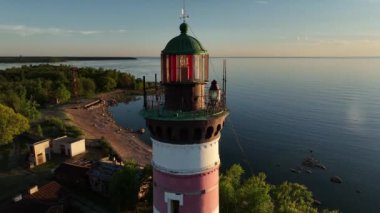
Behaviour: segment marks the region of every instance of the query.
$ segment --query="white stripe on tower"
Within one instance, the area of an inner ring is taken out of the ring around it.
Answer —
[[[179,174],[187,175],[198,174],[215,167],[219,166],[220,162],[219,151],[219,137],[209,142],[198,144],[182,144],[180,145],[161,142],[152,138],[153,156],[152,160],[154,167],[161,171],[166,173]]]

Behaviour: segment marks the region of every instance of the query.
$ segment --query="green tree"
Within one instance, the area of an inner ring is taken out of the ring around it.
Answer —
[[[117,86],[119,88],[130,89],[134,89],[135,80],[133,75],[132,75],[128,73],[119,73],[118,77]]]
[[[28,96],[31,100],[35,100],[38,104],[42,105],[47,103],[49,99],[49,95],[48,92],[50,88],[44,88],[43,83],[41,79],[33,79],[24,83],[25,86],[27,91],[27,98]]]
[[[285,182],[278,186],[273,186],[266,182],[266,175],[263,173],[259,173],[258,175],[249,177],[246,181],[242,180],[242,175],[245,173],[241,166],[235,164],[228,169],[220,178],[220,194],[220,211],[228,213],[252,212],[259,213],[318,213],[318,209],[313,207],[314,200],[312,193],[308,190],[306,186],[300,184]],[[321,213],[339,213],[336,210],[332,211],[324,209]]]
[[[275,207],[275,212],[284,213],[316,213],[319,211],[312,206],[314,201],[312,193],[308,190],[306,186],[296,183],[285,182],[278,186],[273,186],[271,193],[272,197]]]
[[[145,166],[142,172],[143,174],[143,180],[145,180],[152,179],[153,175],[153,168],[151,164]],[[145,197],[148,204],[151,205],[153,204],[153,185],[151,180],[150,182],[147,194],[146,193],[146,197]]]
[[[40,117],[40,113],[37,109],[38,105],[35,101],[27,100],[25,97],[25,93],[21,92],[21,94],[19,94],[12,90],[8,91],[4,91],[4,95],[0,95],[0,103],[1,103],[11,108],[17,113],[19,113],[28,118],[31,120],[35,120],[39,118]]]
[[[273,204],[270,197],[269,193],[271,188],[271,185],[265,182],[266,177],[264,173],[261,173],[257,176],[252,176],[247,180],[242,183],[241,176],[245,173],[241,166],[236,164],[226,171],[226,174],[221,176],[220,181],[220,198],[221,212],[249,212],[268,213],[273,212]]]
[[[15,113],[14,110],[8,107],[1,104],[0,105],[0,145],[7,144],[11,142],[12,142],[13,138],[17,135],[24,132],[29,129],[29,122],[27,118],[18,113]]]
[[[240,188],[237,195],[239,200],[241,201],[241,205],[237,205],[238,212],[269,213],[273,212],[274,207],[269,193],[272,186],[266,182],[266,176],[264,173],[260,173],[256,176],[251,176]]]
[[[221,212],[231,212],[235,209],[236,205],[238,202],[237,198],[237,194],[241,184],[241,177],[244,172],[243,168],[239,165],[234,164],[236,165],[231,166],[226,172],[225,175],[221,175],[220,180],[219,186],[220,194],[220,198]]]
[[[141,78],[137,78],[134,84],[134,89],[137,90],[142,90],[143,88],[143,80]]]
[[[101,90],[99,91],[105,91],[105,92],[113,90],[115,87],[116,89],[117,84],[115,80],[113,78],[109,77],[100,77],[97,82],[97,88]]]
[[[23,99],[21,103],[21,107],[18,112],[23,115],[30,119],[32,121],[34,121],[40,118],[40,113],[37,108],[39,105],[34,101]]]
[[[141,173],[136,162],[132,161],[127,161],[122,170],[118,171],[113,177],[110,184],[111,199],[115,206],[117,212],[123,211],[127,209],[130,210],[134,210],[138,201],[138,195],[139,189],[141,182]]]
[[[56,103],[58,104],[68,102],[66,101],[70,100],[71,95],[70,90],[69,92],[63,84],[59,84],[59,86],[55,89],[54,94],[54,98],[56,99]]]
[[[34,133],[38,136],[43,137],[44,136],[43,131],[40,124],[39,123],[36,127],[36,132]]]
[[[95,93],[96,89],[96,85],[94,81],[92,79],[88,78],[80,78],[80,94],[86,97],[92,97]]]

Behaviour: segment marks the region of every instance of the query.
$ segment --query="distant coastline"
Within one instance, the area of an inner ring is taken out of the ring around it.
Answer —
[[[137,58],[133,57],[63,57],[43,56],[5,56],[1,57],[0,58],[0,63],[51,63],[56,62],[77,61],[87,61],[106,60],[137,60]]]

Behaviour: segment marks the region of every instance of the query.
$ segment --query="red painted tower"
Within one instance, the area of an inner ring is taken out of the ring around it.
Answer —
[[[184,21],[180,26],[181,34],[169,41],[161,54],[161,86],[164,91],[162,96],[157,94],[152,100],[144,100],[144,107],[143,114],[146,120],[146,124],[150,132],[153,151],[153,157],[152,161],[153,169],[154,212],[165,213],[195,213],[199,212],[210,213],[219,212],[219,169],[220,165],[219,148],[219,141],[226,116],[228,116],[228,111],[225,105],[224,93],[219,88],[216,81],[212,81],[209,90],[205,92],[205,86],[208,81],[209,56],[199,41],[187,34],[188,26]]]

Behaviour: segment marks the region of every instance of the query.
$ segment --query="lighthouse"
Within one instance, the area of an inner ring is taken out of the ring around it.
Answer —
[[[150,132],[153,154],[152,160],[153,172],[153,212],[158,213],[215,213],[219,212],[219,170],[220,166],[219,143],[225,120],[229,113],[226,107],[225,93],[215,80],[209,82],[209,55],[200,42],[188,34],[188,25],[185,21],[185,15],[184,20],[180,25],[180,34],[169,41],[161,53],[161,83],[162,93],[158,92],[148,100],[144,95],[144,108],[142,113],[146,121],[146,125]],[[225,78],[223,78],[223,88],[225,88]]]

